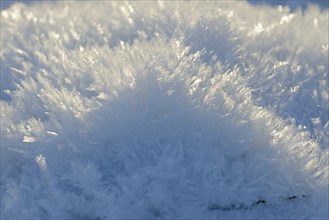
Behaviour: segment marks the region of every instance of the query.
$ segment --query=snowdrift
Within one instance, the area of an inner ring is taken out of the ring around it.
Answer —
[[[313,6],[303,12],[299,10],[291,12],[288,7],[252,6],[245,2],[114,2],[49,2],[30,5],[16,4],[1,12],[1,79],[0,83],[1,129],[1,219],[168,219],[172,218],[223,219],[259,218],[272,219],[299,219],[328,218],[328,140],[329,134],[328,95],[328,12]]]

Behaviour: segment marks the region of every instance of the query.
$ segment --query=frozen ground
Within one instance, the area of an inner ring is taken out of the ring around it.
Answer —
[[[280,6],[251,5],[246,2],[96,2],[62,2],[57,3],[15,4],[1,11],[1,79],[0,83],[1,129],[1,219],[152,219],[157,218],[218,219],[328,219],[329,98],[328,89],[328,10],[313,6],[303,11]]]

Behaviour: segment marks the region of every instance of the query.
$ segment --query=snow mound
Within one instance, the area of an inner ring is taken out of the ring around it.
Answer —
[[[303,12],[299,10],[292,12],[286,7],[252,6],[245,2],[115,2],[46,2],[33,5],[16,4],[1,12],[1,79],[0,84],[1,128],[1,219],[151,219],[158,218],[237,219],[246,218],[293,219],[328,218],[328,143],[329,137],[328,90],[328,13],[314,6]]]

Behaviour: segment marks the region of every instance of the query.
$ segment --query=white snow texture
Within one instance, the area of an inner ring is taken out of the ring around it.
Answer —
[[[329,131],[328,98],[328,11],[312,6],[305,10],[290,11],[289,7],[256,5],[239,1],[183,2],[173,1],[167,2],[77,1],[41,2],[32,5],[16,4],[1,12],[1,211],[1,219],[231,219],[328,219],[328,143]]]

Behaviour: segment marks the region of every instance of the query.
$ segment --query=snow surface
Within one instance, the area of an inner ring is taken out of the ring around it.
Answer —
[[[328,91],[328,11],[313,5],[306,10],[291,11],[288,7],[279,6],[251,5],[246,2],[80,2],[63,2],[38,3],[30,5],[16,4],[1,12],[1,102],[1,219],[152,219],[156,218],[219,219],[305,219],[328,219],[329,96]]]

